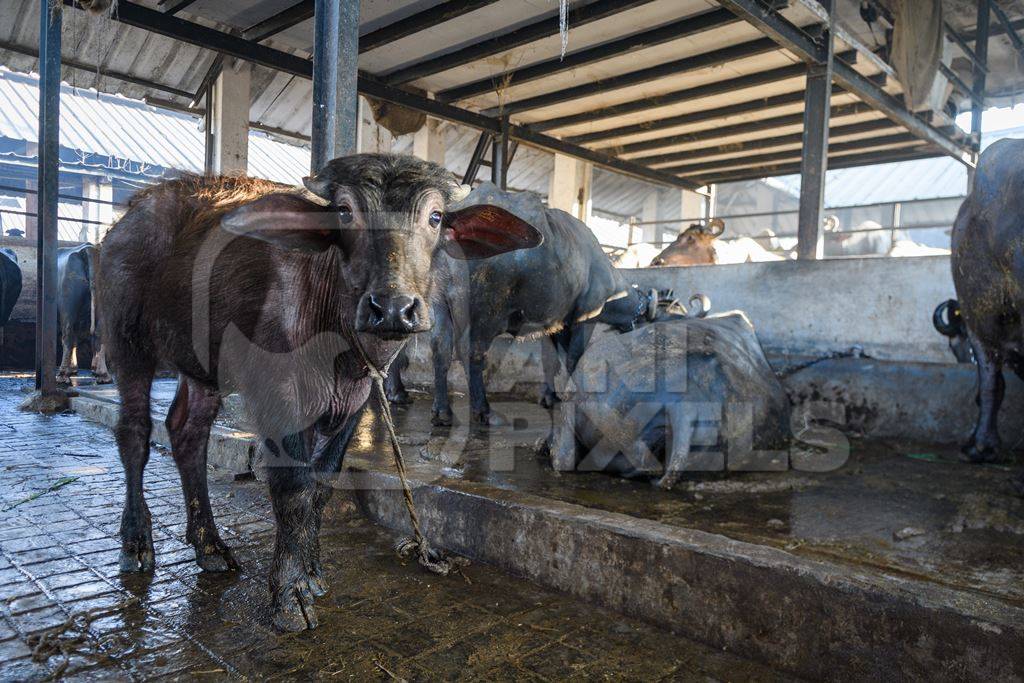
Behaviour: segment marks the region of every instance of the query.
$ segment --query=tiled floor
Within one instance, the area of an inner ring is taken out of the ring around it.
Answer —
[[[467,568],[465,577],[435,577],[396,559],[391,534],[364,521],[342,491],[331,504],[321,541],[330,592],[316,603],[321,626],[314,632],[280,635],[270,625],[266,576],[273,537],[273,518],[260,483],[212,481],[212,498],[222,534],[244,565],[240,574],[201,574],[184,539],[184,515],[177,473],[169,454],[154,448],[146,474],[146,495],[153,518],[158,567],[151,576],[118,573],[118,532],[123,491],[121,468],[110,431],[72,415],[46,417],[17,411],[27,380],[0,379],[0,680],[38,680],[55,677],[79,680],[178,678],[213,680],[224,678],[579,680],[766,680],[780,677],[768,669],[478,564]],[[56,627],[41,643],[39,636]]]

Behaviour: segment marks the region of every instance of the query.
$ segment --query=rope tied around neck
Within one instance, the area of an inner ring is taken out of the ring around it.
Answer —
[[[385,426],[390,441],[394,462],[402,488],[405,505],[409,515],[413,537],[401,539],[396,546],[396,550],[403,559],[415,556],[419,564],[430,572],[444,576],[454,571],[461,571],[461,566],[468,564],[468,559],[449,556],[442,552],[431,548],[422,532],[406,470],[403,455],[394,424],[393,416],[386,395],[384,384],[389,367],[400,351],[395,353],[387,362],[382,369],[373,364],[366,353],[356,333],[353,333],[353,344],[366,368],[373,385],[373,390],[379,406],[379,413]]]

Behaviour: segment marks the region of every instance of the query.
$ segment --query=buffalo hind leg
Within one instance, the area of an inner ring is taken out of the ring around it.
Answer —
[[[61,384],[67,384],[71,381],[70,377],[76,374],[77,359],[73,358],[77,340],[73,326],[69,326],[65,324],[62,330],[61,340],[62,348],[62,359],[56,375],[57,382]]]
[[[205,571],[220,571],[237,570],[239,566],[228,547],[219,536],[210,504],[207,477],[207,447],[211,426],[220,408],[220,397],[218,393],[182,376],[179,380],[178,388],[167,417],[166,424],[170,438],[173,457],[180,473],[187,514],[186,540],[195,548],[197,564]]]
[[[342,428],[324,438],[318,439],[314,428],[283,437],[280,446],[267,439],[266,448],[279,462],[271,462],[266,471],[277,525],[273,565],[270,574],[270,588],[273,600],[274,624],[284,632],[316,628],[317,622],[313,601],[326,591],[320,563],[319,532],[324,508],[333,491],[331,477],[340,469],[346,449],[359,419],[361,411],[347,418]]]
[[[561,400],[556,391],[555,384],[560,366],[559,348],[564,345],[562,340],[565,330],[560,331],[540,339],[541,349],[541,357],[544,379],[544,383],[539,401],[540,405],[544,408],[550,410]]]
[[[1003,359],[1000,351],[992,347],[971,334],[971,340],[978,366],[978,398],[979,414],[976,427],[970,439],[963,447],[964,459],[970,462],[991,462],[997,459],[1000,444],[997,426],[999,409],[1004,396],[1005,384],[1002,372]]]
[[[120,415],[115,430],[115,436],[126,479],[126,496],[120,531],[122,546],[120,557],[120,570],[125,572],[150,571],[155,566],[150,513],[143,496],[143,471],[148,461],[151,427],[150,404],[150,391],[154,370],[152,364],[120,369],[118,387],[121,402]]]

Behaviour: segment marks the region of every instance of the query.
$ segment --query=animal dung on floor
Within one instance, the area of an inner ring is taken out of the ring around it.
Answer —
[[[716,316],[655,323],[626,334],[605,336],[587,350],[569,381],[574,394],[549,440],[552,465],[558,471],[603,471],[630,477],[659,477],[657,485],[669,489],[687,473],[698,472],[786,470],[788,466],[787,442],[790,431],[790,405],[785,391],[769,365],[751,324],[742,312],[730,312]]]

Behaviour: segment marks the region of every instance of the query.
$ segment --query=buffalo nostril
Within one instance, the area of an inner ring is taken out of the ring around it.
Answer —
[[[367,300],[369,312],[369,321],[371,324],[376,326],[382,324],[385,318],[385,313],[384,309],[377,301],[373,295],[370,295]]]
[[[420,305],[419,300],[414,299],[400,309],[400,314],[401,320],[408,326],[411,328],[416,326],[418,322],[419,306]]]

